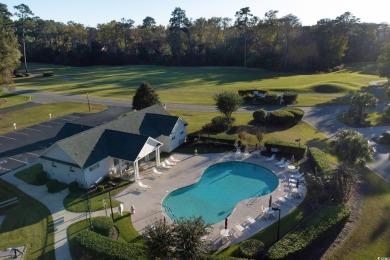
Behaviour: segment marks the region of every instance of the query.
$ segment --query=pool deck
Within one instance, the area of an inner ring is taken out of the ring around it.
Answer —
[[[182,160],[170,169],[162,170],[164,174],[155,174],[151,170],[140,172],[141,182],[151,188],[142,188],[135,182],[114,197],[124,203],[125,210],[129,210],[132,204],[135,208],[135,213],[132,217],[133,224],[136,230],[142,235],[145,226],[153,223],[156,219],[160,219],[165,217],[167,221],[171,221],[169,217],[164,213],[161,204],[166,195],[177,189],[197,182],[206,168],[217,163],[229,161],[243,161],[260,165],[270,170],[276,174],[279,180],[279,186],[270,194],[263,196],[242,201],[238,203],[228,219],[228,229],[232,229],[237,222],[245,227],[243,232],[237,231],[233,239],[226,240],[221,238],[220,231],[220,227],[224,225],[224,221],[212,225],[212,229],[208,237],[212,250],[217,249],[224,248],[249,238],[271,224],[278,220],[276,212],[276,218],[271,218],[267,219],[262,216],[262,206],[268,207],[271,194],[274,202],[273,206],[279,206],[281,214],[281,218],[291,212],[295,207],[301,203],[307,191],[303,185],[303,195],[301,198],[290,200],[286,203],[277,203],[277,198],[291,192],[292,187],[288,185],[289,174],[291,173],[275,164],[278,160],[268,161],[262,156],[256,158],[252,156],[246,157],[240,156],[236,156],[234,152],[229,152],[225,153],[192,155],[184,154],[175,154],[173,158]],[[249,225],[246,219],[248,215],[255,219],[255,223]]]

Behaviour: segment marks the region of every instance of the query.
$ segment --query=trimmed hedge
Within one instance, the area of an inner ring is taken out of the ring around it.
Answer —
[[[264,243],[258,240],[254,239],[248,239],[241,243],[238,249],[239,255],[248,259],[259,258],[264,249]]]
[[[45,71],[44,73],[43,71],[43,76],[46,77],[53,76],[54,74],[54,72],[52,71]]]
[[[114,226],[114,224],[112,218],[104,216],[100,216],[92,219],[92,222],[93,230],[97,233],[104,236],[109,237]]]
[[[282,109],[282,110],[290,112],[292,114],[293,114],[295,121],[297,122],[301,121],[304,115],[304,111],[302,109],[294,107],[286,107]]]
[[[269,114],[269,120],[271,124],[276,125],[280,125],[282,126],[287,125],[291,125],[295,123],[295,118],[293,114],[286,110],[281,109],[273,111]]]
[[[254,121],[259,122],[264,122],[266,119],[268,114],[266,110],[262,109],[258,110],[254,112],[253,111],[253,115]]]
[[[292,104],[296,102],[294,101],[296,101],[298,97],[298,93],[294,92],[285,92],[283,95],[283,103],[286,104]]]
[[[348,219],[350,214],[350,210],[346,206],[338,204],[329,204],[326,206],[316,211],[305,220],[293,231],[289,233],[269,249],[267,254],[269,259],[297,259],[301,258],[307,248],[321,239],[326,239],[326,235],[332,231],[343,226]]]
[[[289,157],[293,155],[294,155],[295,160],[297,160],[297,161],[301,159],[305,156],[307,147],[303,145],[299,146],[298,144],[294,142],[294,143],[277,140],[267,140],[264,145],[266,149],[265,153],[269,155],[275,153],[283,155],[285,157]],[[272,152],[271,149],[274,148],[278,149],[278,152]]]
[[[68,185],[64,183],[62,183],[54,179],[52,179],[46,182],[46,184],[47,188],[49,193],[54,193],[59,192],[63,190],[68,187]]]
[[[89,230],[82,230],[75,238],[75,242],[80,248],[83,252],[83,255],[87,255],[91,258],[86,257],[85,259],[98,259],[102,260],[121,259],[125,260],[130,259],[144,260],[148,259],[147,255],[147,248],[141,244],[131,243],[123,243],[115,241]]]
[[[333,169],[328,159],[327,154],[322,151],[318,148],[314,147],[310,147],[312,148],[309,148],[308,156],[309,158],[314,164],[317,168],[317,172],[325,174],[329,174]]]

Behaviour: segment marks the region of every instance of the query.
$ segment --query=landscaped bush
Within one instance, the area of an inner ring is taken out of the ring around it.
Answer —
[[[97,187],[97,191],[100,192],[104,191],[105,189],[104,185],[98,185]]]
[[[100,216],[92,219],[92,222],[93,230],[97,233],[104,236],[109,237],[114,226],[114,224],[112,218],[104,216]]]
[[[282,126],[291,125],[295,123],[295,118],[293,114],[286,110],[281,109],[273,111],[269,114],[269,120],[271,124],[276,125]]]
[[[262,122],[266,121],[267,115],[268,114],[266,110],[261,109],[259,110],[258,110],[254,112],[253,111],[253,115],[254,121],[258,122]]]
[[[232,126],[235,121],[235,118],[232,117],[230,118],[229,119],[223,116],[216,116],[218,117],[214,117],[211,121],[211,123],[209,123],[204,126],[203,126],[202,130],[207,132],[218,133],[223,132],[227,130]]]
[[[268,93],[267,96],[264,97],[263,100],[265,103],[270,104],[278,104],[278,95],[275,93]]]
[[[24,73],[24,75],[23,73],[24,77],[28,77],[32,75],[29,73]]]
[[[390,131],[385,131],[387,132],[382,133],[382,136],[381,141],[387,144],[390,144]]]
[[[293,114],[295,122],[297,122],[301,121],[304,115],[304,111],[302,109],[294,107],[286,107],[281,110],[287,111]]]
[[[45,71],[44,73],[43,71],[43,76],[46,77],[53,76],[54,74],[54,72],[52,71]]]
[[[331,165],[326,153],[315,147],[311,147],[310,149],[309,147],[309,157],[317,168],[317,172],[325,174],[329,174],[333,169],[333,167]]]
[[[283,95],[283,103],[288,105],[289,104],[294,104],[296,101],[298,97],[298,93],[294,92],[285,92]]]
[[[82,251],[83,255],[83,259],[98,259],[102,260],[121,259],[125,260],[130,259],[144,260],[148,259],[147,254],[146,247],[141,244],[137,243],[123,243],[111,240],[111,239],[98,234],[89,230],[82,230],[75,238],[76,243]]]
[[[23,73],[17,73],[16,72],[15,77],[20,78],[20,77],[24,77]]]
[[[47,188],[49,193],[55,193],[61,191],[66,188],[68,187],[68,185],[64,183],[62,183],[54,179],[52,179],[47,182],[46,183]]]
[[[260,257],[261,254],[264,249],[264,243],[258,240],[252,239],[248,239],[241,243],[238,249],[239,255],[242,257],[251,259]]]
[[[348,219],[351,211],[345,206],[340,204],[329,204],[326,206],[316,211],[306,219],[293,231],[289,233],[269,249],[267,253],[269,259],[299,259],[305,258],[303,254],[308,248],[316,242],[326,238],[329,233],[334,230],[342,227]]]
[[[71,192],[75,192],[79,190],[80,190],[80,188],[78,182],[74,181],[75,182],[70,183],[68,187],[69,191]]]
[[[303,145],[302,144],[299,148],[299,144],[295,143],[282,141],[278,140],[267,140],[264,145],[266,149],[265,154],[269,155],[277,152],[272,152],[272,149],[277,149],[278,151],[277,153],[288,159],[293,155],[294,155],[295,160],[299,160],[305,156],[306,151],[307,147]]]

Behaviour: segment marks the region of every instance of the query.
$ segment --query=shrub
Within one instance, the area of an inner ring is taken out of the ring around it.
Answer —
[[[268,114],[266,110],[261,109],[259,110],[258,110],[254,112],[253,111],[253,115],[254,121],[259,122],[264,122],[266,120],[267,116],[267,114]]]
[[[318,148],[314,147],[310,147],[312,148],[309,148],[309,157],[317,168],[317,171],[324,174],[330,174],[333,169],[328,159],[327,154],[322,151]]]
[[[268,93],[267,96],[266,95],[263,99],[265,103],[272,104],[278,104],[278,95],[275,93]]]
[[[227,130],[232,126],[235,121],[235,118],[232,117],[229,119],[223,116],[216,116],[218,117],[214,117],[211,121],[211,123],[209,123],[204,126],[203,126],[202,130],[208,132],[219,133]]]
[[[83,252],[83,259],[98,259],[96,258],[105,260],[116,259],[124,260],[131,259],[144,260],[148,259],[147,254],[146,247],[139,243],[123,243],[115,241],[103,236],[89,230],[82,230],[75,238],[75,242]]]
[[[390,105],[387,105],[383,112],[383,118],[386,122],[386,120],[390,120]]]
[[[332,231],[343,226],[348,219],[351,211],[345,206],[340,204],[329,204],[324,207],[316,211],[306,219],[300,223],[296,229],[288,234],[270,248],[267,253],[269,259],[295,259],[304,258],[304,252],[313,244],[321,239],[327,239],[326,236]]]
[[[97,191],[100,192],[104,191],[105,189],[104,185],[98,185],[97,187]]]
[[[54,72],[52,71],[47,71],[43,72],[43,74],[44,77],[49,77],[54,75]]]
[[[307,147],[303,145],[300,146],[296,143],[288,142],[277,140],[267,140],[264,145],[266,148],[266,153],[269,154],[273,153],[271,150],[272,148],[277,149],[279,154],[282,154],[285,158],[290,157],[294,155],[295,160],[299,160],[305,156],[306,151]]]
[[[24,77],[23,73],[17,73],[16,72],[15,77],[20,78],[20,77]]]
[[[385,131],[387,132],[382,133],[382,138],[381,138],[384,143],[386,143],[390,144],[390,131]]]
[[[282,126],[291,125],[294,123],[295,119],[293,114],[286,110],[280,109],[278,110],[272,111],[269,116],[269,120],[271,124]]]
[[[32,75],[29,73],[24,73],[23,75],[24,77],[28,77]]]
[[[75,182],[70,183],[68,187],[69,191],[71,192],[75,192],[79,190],[80,189],[79,186],[78,182],[74,181]]]
[[[254,258],[258,258],[262,252],[264,248],[264,243],[258,240],[252,239],[248,239],[240,244],[239,249],[238,247],[239,254],[241,257],[253,259]]]
[[[296,101],[298,97],[298,93],[294,92],[285,92],[283,95],[283,100],[284,104],[294,104]]]
[[[92,219],[92,222],[93,230],[97,233],[104,236],[109,237],[114,226],[114,224],[112,218],[104,216],[100,216]]]
[[[47,182],[46,183],[47,188],[49,193],[55,193],[60,191],[66,188],[67,188],[67,184],[62,183],[54,179],[52,179]]]
[[[46,172],[42,170],[43,171],[38,172],[36,175],[36,179],[37,183],[39,183],[41,185],[47,184],[45,183],[48,181],[47,174]]]
[[[304,115],[304,111],[302,109],[294,107],[286,107],[282,109],[285,111],[287,111],[291,113],[292,114],[293,114],[295,122],[297,122],[301,121]]]

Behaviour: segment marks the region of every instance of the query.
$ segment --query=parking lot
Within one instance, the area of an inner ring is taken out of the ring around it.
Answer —
[[[50,120],[43,123],[21,129],[16,129],[13,131],[6,134],[0,135],[0,175],[4,174],[14,169],[36,161],[39,155],[47,149],[53,144],[59,140],[88,129],[91,127],[107,122],[114,119],[130,110],[130,108],[122,107],[109,107],[107,110],[100,113],[90,115],[72,114]]]

